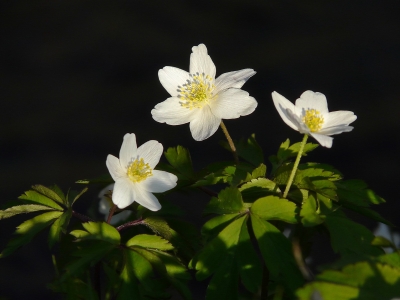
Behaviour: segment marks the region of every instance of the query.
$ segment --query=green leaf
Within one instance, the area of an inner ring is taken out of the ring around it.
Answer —
[[[311,193],[307,199],[303,201],[300,212],[301,221],[302,223],[305,227],[309,227],[316,226],[324,222],[326,216],[322,214],[321,215],[320,209],[318,204],[317,206],[317,200],[313,194],[312,195]]]
[[[61,211],[63,210],[63,208],[51,199],[44,195],[38,192],[33,190],[29,190],[19,197],[18,199],[22,200],[25,202],[32,202],[36,204],[44,205],[55,209]]]
[[[55,210],[52,208],[47,206],[32,204],[29,204],[25,205],[20,205],[11,207],[5,210],[0,210],[0,220],[3,219],[9,218],[19,214],[47,210]]]
[[[168,148],[168,149],[164,154],[170,164],[183,175],[184,175],[188,178],[192,178],[194,173],[191,159],[189,151],[185,148],[181,146],[177,146],[176,148]]]
[[[219,198],[213,197],[207,206],[204,211],[205,214],[213,213],[218,214],[223,214],[240,213],[244,208],[241,194],[237,188],[233,187],[228,187],[220,192],[217,197]]]
[[[268,196],[258,199],[251,207],[251,213],[256,215],[265,220],[280,220],[285,222],[294,224],[297,223],[296,214],[297,207],[294,203],[289,201],[285,199],[274,196]]]
[[[165,251],[174,249],[174,247],[166,240],[158,236],[153,235],[141,234],[135,236],[129,240],[126,244],[128,247],[133,246],[140,246],[146,248],[158,249],[159,250]]]
[[[125,264],[120,276],[121,280],[121,284],[117,295],[117,300],[136,299],[142,299],[139,289],[138,284],[138,282],[134,274],[134,267],[128,260]],[[125,251],[128,252],[128,250]]]
[[[281,190],[279,188],[276,183],[266,178],[257,178],[259,179],[254,179],[240,186],[239,191],[241,192],[243,199],[249,202],[253,202],[258,199],[270,195],[277,195],[281,194]]]
[[[104,222],[86,222],[81,224],[87,231],[79,230],[75,230],[69,233],[78,239],[83,240],[89,240],[93,239],[96,240],[100,240],[116,245],[120,244],[120,235],[118,231],[112,226]]]
[[[270,223],[261,219],[255,215],[251,215],[252,227],[266,265],[271,275],[271,279],[287,286],[291,290],[293,291],[300,287],[304,281],[300,272],[295,262],[292,252],[292,246],[289,240],[274,226]]]
[[[62,214],[62,212],[57,211],[48,212],[44,213],[24,222],[17,227],[14,238],[10,240],[6,247],[0,255],[0,258],[6,257],[14,252],[18,248],[30,242],[34,236],[50,224]]]
[[[317,293],[324,300],[376,299],[393,299],[400,295],[400,269],[387,265],[375,262],[364,261],[345,266],[341,271],[331,270],[327,270],[317,276],[316,281],[308,284],[304,287],[300,289],[296,293],[300,300],[311,299],[312,295]]]
[[[48,240],[49,248],[51,249],[54,245],[54,244],[60,240],[61,232],[66,233],[66,228],[69,223],[70,217],[71,219],[72,211],[68,210],[62,214],[51,226],[49,232]]]
[[[61,198],[59,194],[51,189],[41,185],[36,185],[32,186],[32,189],[43,195],[52,200],[59,203],[60,204],[66,204],[65,202],[65,198]],[[58,188],[57,190],[59,190]]]
[[[202,235],[204,235],[207,242],[210,238],[212,238],[216,236],[219,232],[235,219],[238,215],[236,212],[235,214],[231,214],[221,215],[215,217],[206,222],[203,226],[201,230]]]
[[[257,168],[252,171],[251,175],[252,179],[255,179],[265,177],[267,169],[266,165],[262,164],[260,164]]]
[[[241,157],[249,162],[255,166],[259,166],[260,164],[264,162],[264,158],[262,149],[259,145],[255,139],[255,134],[252,134],[247,140],[241,139],[239,142],[235,141],[235,146],[239,157]],[[226,150],[231,151],[229,144],[225,141],[221,141],[220,143]]]
[[[88,189],[86,186],[85,188],[80,191],[81,192],[73,191],[69,191],[68,195],[67,196],[68,201],[70,208],[75,202],[75,201],[79,199]]]
[[[376,256],[381,254],[384,252],[378,247],[370,245],[375,237],[367,228],[360,224],[354,222],[349,219],[340,211],[336,211],[326,216],[325,223],[330,235],[332,247],[335,252],[339,252],[343,255],[355,253],[362,255],[369,255]]]

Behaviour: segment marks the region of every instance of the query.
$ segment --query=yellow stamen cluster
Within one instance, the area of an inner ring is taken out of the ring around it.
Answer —
[[[139,160],[137,159],[129,165],[127,172],[128,177],[134,182],[140,182],[153,175],[152,173],[152,169],[149,165],[149,164],[144,162],[143,157]]]
[[[305,116],[302,119],[302,120],[307,126],[310,130],[312,132],[317,132],[321,129],[324,122],[324,119],[320,112],[314,109],[310,109],[305,112]]]
[[[201,74],[198,72],[194,74],[189,74],[191,79],[188,79],[186,83],[181,86],[178,86],[178,96],[182,101],[179,103],[184,107],[190,109],[197,108],[201,108],[211,100],[213,96],[212,93],[215,87],[213,83],[213,78],[212,78],[204,73]]]

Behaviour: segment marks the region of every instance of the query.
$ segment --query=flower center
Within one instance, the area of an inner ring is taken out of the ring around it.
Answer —
[[[137,159],[129,165],[127,172],[128,177],[134,182],[140,182],[153,175],[152,170],[148,163],[144,163],[143,157],[139,160]]]
[[[213,79],[208,75],[204,73],[200,74],[198,72],[194,74],[189,74],[190,78],[186,83],[181,86],[178,86],[178,91],[179,93],[178,98],[182,100],[180,103],[183,107],[190,109],[197,108],[201,108],[211,100],[213,96],[212,92],[215,87],[213,83]]]
[[[310,130],[312,132],[318,132],[322,127],[323,122],[324,124],[324,119],[320,112],[314,109],[310,109],[305,112],[305,115],[302,119],[302,120],[307,126]]]

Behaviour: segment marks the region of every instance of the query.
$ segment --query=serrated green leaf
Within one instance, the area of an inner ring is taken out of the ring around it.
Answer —
[[[244,200],[248,202],[253,202],[258,199],[270,195],[277,195],[281,194],[281,190],[279,188],[276,183],[266,178],[260,178],[256,179],[253,179],[249,182],[245,183],[239,187],[239,191],[240,191]]]
[[[223,214],[240,213],[244,208],[241,194],[237,188],[233,187],[228,187],[220,192],[217,197],[219,198],[213,197],[209,203],[206,207],[204,211],[205,214],[212,213],[219,214]]]
[[[252,179],[256,179],[261,177],[265,177],[267,169],[266,165],[262,164],[259,165],[261,166],[259,166],[252,171],[251,175]]]
[[[339,252],[343,255],[355,253],[362,255],[369,255],[376,256],[382,254],[383,250],[378,247],[370,245],[375,237],[367,228],[360,224],[354,222],[349,219],[340,211],[336,211],[327,215],[324,223],[329,231],[331,240],[332,247],[335,252]]]
[[[265,220],[280,220],[285,222],[294,224],[297,223],[296,217],[296,213],[297,207],[294,203],[289,201],[285,199],[274,196],[269,196],[258,199],[251,207],[251,213],[256,215]]]
[[[292,246],[288,239],[274,226],[270,223],[261,219],[256,215],[251,215],[251,220],[254,234],[256,238],[266,265],[272,277],[271,279],[286,285],[292,291],[293,291],[300,287],[304,281],[300,272],[295,262],[292,252]]]
[[[0,210],[0,220],[3,219],[9,218],[19,214],[47,210],[53,210],[55,209],[47,206],[32,204],[28,204],[26,205],[20,205],[11,207],[5,210]]]
[[[320,297],[326,300],[339,300],[362,299],[393,299],[400,295],[400,269],[391,267],[391,266],[379,263],[367,261],[363,261],[345,266],[341,271],[332,270],[328,270],[317,276],[316,281],[309,284],[297,291],[297,295],[300,300],[310,299],[311,295],[317,291]]]
[[[35,185],[31,187],[33,188],[32,189],[43,195],[52,200],[59,203],[60,204],[66,204],[65,202],[65,198],[61,198],[57,193],[49,188],[46,187],[41,185]]]
[[[116,245],[120,244],[120,235],[118,231],[112,226],[104,222],[86,222],[81,224],[87,232],[80,230],[75,230],[69,233],[80,240],[100,240]]]
[[[310,194],[308,198],[304,200],[301,207],[300,214],[302,224],[306,227],[310,227],[319,225],[319,224],[323,223],[326,217],[325,215],[321,214],[317,200],[314,196],[313,194]]]
[[[133,265],[129,262],[125,264],[120,276],[121,280],[121,284],[117,295],[117,300],[136,299],[142,299],[139,289],[138,284],[138,282],[134,274]]]
[[[73,213],[69,210],[68,210],[62,214],[51,226],[49,232],[48,240],[49,248],[51,249],[54,245],[54,244],[60,240],[61,231],[62,232],[66,233],[66,228],[68,224],[72,214]]]
[[[238,217],[238,214],[234,213],[236,214],[232,214],[220,215],[215,217],[206,222],[203,226],[201,230],[202,235],[204,235],[207,242],[210,238],[212,238],[216,235],[231,222],[237,217]]]
[[[192,163],[189,151],[185,148],[181,146],[177,146],[176,148],[168,148],[166,152],[164,154],[170,164],[183,175],[187,177],[188,178],[192,178],[194,174],[193,169]]]
[[[11,254],[18,248],[30,242],[34,236],[50,224],[62,214],[62,212],[57,211],[48,212],[44,213],[24,222],[18,226],[14,237],[9,242],[6,247],[0,255],[0,258],[3,258]]]
[[[29,190],[19,197],[18,199],[22,200],[25,202],[32,202],[38,204],[44,205],[55,209],[61,211],[64,209],[56,203],[56,202],[44,195],[39,193],[39,192],[33,190]]]
[[[262,149],[259,145],[255,139],[255,134],[252,134],[247,140],[243,139],[234,142],[238,156],[244,159],[249,162],[255,166],[259,166],[260,164],[264,162],[264,158]],[[231,149],[229,145],[226,141],[221,141],[220,143],[226,150],[231,151]]]
[[[140,246],[146,248],[158,249],[159,250],[165,251],[174,249],[174,248],[168,241],[164,239],[159,236],[153,235],[143,234],[139,234],[130,239],[126,244],[128,247],[133,246]]]
[[[88,189],[86,186],[85,188],[80,191],[81,192],[73,191],[69,191],[67,196],[68,202],[70,207],[73,207],[72,206]]]

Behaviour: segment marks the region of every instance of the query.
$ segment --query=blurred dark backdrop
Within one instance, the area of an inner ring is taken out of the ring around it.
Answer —
[[[397,193],[398,176],[395,170],[399,167],[400,93],[399,86],[400,20],[395,1],[170,1],[5,1],[0,4],[0,98],[1,103],[0,132],[1,204],[15,199],[33,184],[58,184],[66,191],[77,179],[96,177],[107,172],[105,161],[107,154],[118,155],[123,135],[129,132],[136,133],[139,145],[152,138],[160,141],[165,148],[179,144],[189,147],[197,169],[219,159],[230,159],[230,154],[216,144],[224,137],[220,131],[204,142],[195,142],[191,137],[188,125],[170,126],[153,121],[150,110],[169,96],[158,81],[157,70],[168,65],[188,70],[191,46],[205,43],[217,68],[217,74],[251,67],[258,72],[243,88],[258,100],[258,109],[249,116],[225,122],[233,138],[247,137],[254,132],[267,157],[275,153],[281,143],[288,137],[293,141],[301,141],[301,136],[283,123],[275,109],[270,94],[275,90],[293,101],[308,89],[324,93],[327,97],[330,110],[352,110],[358,116],[353,132],[336,136],[332,149],[318,148],[307,160],[331,163],[345,174],[346,178],[362,178],[388,202],[376,209],[396,224],[399,207]],[[50,253],[45,243],[47,237],[42,235],[33,244],[18,251],[15,255],[0,261],[0,295],[7,299],[56,299],[44,286],[53,276]],[[13,230],[23,219],[1,221],[0,244],[2,250]],[[98,191],[90,191],[83,202],[95,201]],[[196,200],[189,206],[194,214],[199,211]]]

